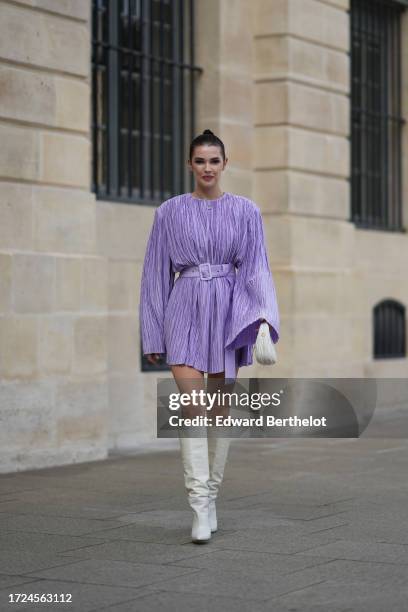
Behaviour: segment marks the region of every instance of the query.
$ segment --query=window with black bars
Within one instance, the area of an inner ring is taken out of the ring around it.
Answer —
[[[156,205],[173,195],[193,189],[192,176],[185,167],[189,143],[194,136],[195,110],[195,78],[203,70],[194,64],[194,25],[193,0],[93,0],[92,5],[93,151],[93,190],[100,199]]]
[[[373,313],[374,353],[374,359],[395,358],[406,357],[406,333],[405,310],[404,305],[394,300],[385,300],[375,306]]]
[[[401,14],[404,8],[400,3],[383,0],[351,0],[350,11],[351,41],[351,220],[359,227],[396,231],[403,231],[402,206],[402,182],[401,133],[404,120],[401,115]]]

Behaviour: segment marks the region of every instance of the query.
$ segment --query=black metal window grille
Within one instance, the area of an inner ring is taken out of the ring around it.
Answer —
[[[169,197],[193,188],[192,179],[185,162],[187,147],[194,136],[195,114],[195,77],[203,70],[194,64],[194,0],[92,0],[92,62],[93,98],[92,119],[93,141],[93,190],[100,199],[157,205]]]
[[[383,0],[352,0],[350,14],[351,37],[351,220],[359,227],[396,231],[402,231],[402,194],[401,133],[404,120],[401,115],[401,14],[405,7],[399,3]]]
[[[385,300],[376,305],[373,311],[374,352],[374,359],[395,358],[406,357],[406,334],[405,311],[404,305],[394,300]]]

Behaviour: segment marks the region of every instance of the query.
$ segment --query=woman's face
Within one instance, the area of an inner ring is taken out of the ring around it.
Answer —
[[[189,159],[188,164],[195,176],[197,188],[204,190],[217,186],[220,179],[221,173],[224,169],[228,160],[227,157],[224,163],[220,147],[216,145],[201,145],[195,147],[191,161]]]

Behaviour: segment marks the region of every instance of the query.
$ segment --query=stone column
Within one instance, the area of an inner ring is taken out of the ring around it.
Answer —
[[[281,317],[281,339],[277,347],[280,362],[273,374],[280,376],[307,376],[358,375],[362,354],[360,339],[353,332],[354,306],[351,277],[353,259],[354,227],[348,220],[350,203],[349,182],[350,149],[349,132],[349,21],[347,0],[332,0],[325,2],[314,0],[255,0],[254,5],[254,46],[255,50],[254,83],[255,97],[254,198],[262,209],[269,249],[270,261],[277,287]]]

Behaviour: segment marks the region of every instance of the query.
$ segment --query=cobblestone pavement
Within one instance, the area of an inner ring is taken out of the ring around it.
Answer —
[[[408,442],[403,439],[285,439],[277,440],[233,440],[218,505],[219,530],[205,546],[190,543],[191,517],[184,489],[180,456],[178,449],[111,456],[105,461],[0,476],[0,610],[56,610],[133,612],[138,611],[241,611],[255,610],[318,612],[408,610]],[[54,594],[55,603],[10,603],[10,595],[15,594]],[[60,602],[72,593],[72,603]]]

